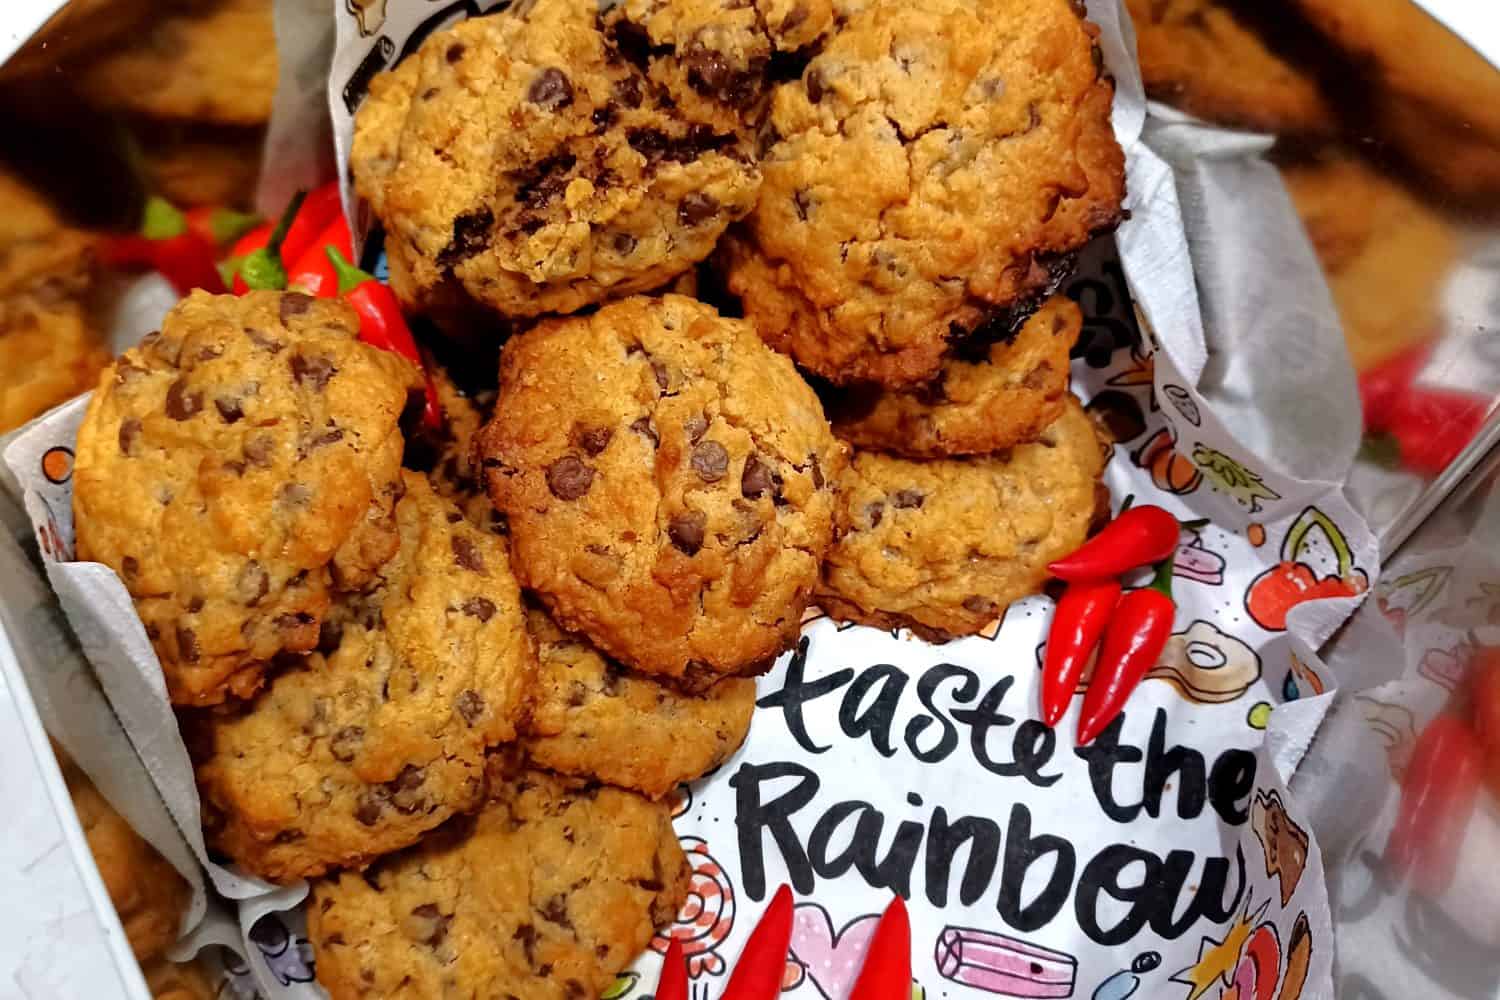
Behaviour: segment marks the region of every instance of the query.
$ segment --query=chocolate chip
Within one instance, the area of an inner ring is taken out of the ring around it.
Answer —
[[[367,794],[361,797],[355,811],[355,817],[357,821],[366,826],[373,826],[380,820],[383,809],[379,800]]]
[[[643,416],[634,421],[630,426],[631,430],[646,437],[651,441],[653,446],[659,445],[659,437],[651,424],[650,418]]]
[[[196,361],[203,362],[210,361],[222,356],[224,349],[221,345],[215,344],[208,344],[199,348],[194,357]]]
[[[315,450],[342,440],[344,436],[343,430],[335,427],[311,438],[306,438],[299,442],[298,451],[298,459],[304,459]]]
[[[416,906],[411,912],[412,919],[406,925],[414,940],[434,948],[439,947],[445,938],[453,918],[449,915],[442,914],[436,904],[429,903]]]
[[[247,441],[243,449],[243,454],[246,460],[251,464],[263,467],[269,467],[274,452],[275,442],[269,435],[261,435]]]
[[[139,563],[136,558],[127,555],[123,557],[121,565],[122,574],[127,578],[134,578],[139,572]]]
[[[584,496],[590,491],[595,471],[576,456],[568,455],[557,460],[547,468],[546,475],[549,490],[556,498],[567,501],[576,500]]]
[[[659,388],[663,391],[669,390],[670,385],[669,374],[665,366],[661,363],[653,359],[651,363],[654,378]]]
[[[698,443],[709,426],[709,421],[705,415],[697,414],[686,419],[683,424],[684,430],[690,442],[694,444]]]
[[[892,505],[898,509],[918,509],[922,507],[925,500],[924,494],[914,489],[901,489],[891,496]]]
[[[203,404],[202,393],[189,392],[184,379],[180,378],[173,382],[166,393],[165,402],[165,412],[172,420],[185,421],[201,411]]]
[[[311,488],[304,484],[295,482],[285,484],[278,490],[277,502],[285,506],[296,507],[304,506],[311,499],[312,493]]]
[[[225,423],[232,424],[243,418],[244,414],[241,400],[234,397],[217,397],[214,402],[215,407]]]
[[[794,206],[796,213],[801,221],[808,221],[813,205],[812,196],[805,190],[799,189],[793,193]]]
[[[820,462],[816,454],[811,454],[809,458],[811,470],[811,476],[815,489],[822,489],[825,485],[825,480],[821,468]]]
[[[466,48],[462,43],[454,43],[449,46],[445,53],[446,61],[451,64],[458,62],[464,55]]]
[[[616,253],[622,256],[628,256],[634,251],[637,245],[637,238],[629,233],[617,232],[610,237],[610,244]]]
[[[416,812],[425,798],[419,792],[425,781],[425,769],[409,764],[404,766],[395,779],[389,783],[392,790],[391,800],[396,809],[404,813]]]
[[[637,108],[641,105],[643,98],[641,83],[638,78],[632,76],[616,81],[613,87],[613,92],[616,98],[630,108]]]
[[[330,359],[320,356],[308,357],[299,353],[292,356],[289,363],[295,381],[300,385],[307,385],[318,391],[322,391],[337,370]]]
[[[347,764],[353,760],[361,747],[365,734],[363,727],[357,726],[345,726],[336,731],[329,740],[330,754],[337,760]]]
[[[194,595],[188,602],[186,606],[187,613],[196,614],[202,611],[206,601],[200,596]]]
[[[540,936],[532,924],[521,924],[513,934],[513,940],[520,941],[529,964],[535,964],[534,948]]]
[[[976,614],[992,614],[998,609],[995,600],[978,595],[970,595],[963,600],[962,604],[965,609]]]
[[[790,32],[805,22],[810,13],[806,4],[799,1],[785,17],[780,26],[779,31],[783,33]]]
[[[489,246],[490,234],[494,224],[494,214],[488,206],[483,206],[455,217],[451,240],[438,254],[436,260],[439,267],[450,268],[458,262],[483,252]]]
[[[461,610],[465,615],[476,618],[481,622],[488,622],[496,612],[496,606],[493,601],[483,597],[476,596],[468,599],[463,603]]]
[[[185,663],[197,663],[200,656],[200,651],[196,635],[192,629],[180,626],[176,630],[176,636],[178,655]]]
[[[484,698],[477,692],[471,689],[466,689],[460,692],[455,701],[455,709],[468,725],[472,726],[477,723],[484,713],[486,706]]]
[[[514,197],[516,201],[534,210],[544,209],[555,199],[564,193],[570,181],[570,175],[577,163],[577,158],[573,154],[564,152],[553,155],[541,161],[528,171],[517,185]]]
[[[726,447],[715,441],[704,441],[695,447],[690,460],[692,468],[704,482],[716,482],[723,478],[728,469],[729,457]]]
[[[868,504],[866,507],[866,513],[869,520],[871,529],[878,527],[882,521],[885,503],[877,501]]]
[[[708,193],[696,192],[687,195],[678,206],[678,220],[682,225],[690,227],[699,225],[715,216],[720,208],[718,201]]]
[[[674,515],[669,522],[668,532],[670,540],[678,550],[690,556],[695,555],[703,545],[706,529],[706,514],[699,511],[690,511]]]
[[[573,925],[569,917],[565,898],[560,893],[548,898],[539,909],[539,913],[550,922],[571,929]]]
[[[579,447],[591,456],[597,456],[605,450],[612,438],[614,431],[611,427],[583,427],[575,427],[574,438]]]
[[[294,317],[302,315],[309,311],[314,301],[313,297],[299,292],[288,292],[281,295],[278,307],[278,315],[284,326]]]
[[[278,353],[286,347],[285,343],[270,336],[261,331],[248,327],[243,330],[248,338],[259,348],[273,355]]]
[[[484,560],[479,550],[469,538],[461,535],[455,535],[451,540],[451,548],[457,565],[481,575],[487,575]]]
[[[617,109],[613,102],[594,109],[591,115],[591,121],[594,126],[601,131],[613,124],[617,117]]]
[[[528,88],[527,99],[547,111],[554,111],[572,104],[574,97],[574,93],[570,81],[563,71],[555,67],[548,67],[534,77]]]
[[[820,71],[816,68],[811,68],[805,76],[805,84],[809,101],[814,104],[820,103],[825,93],[825,85]]]
[[[142,424],[140,420],[135,418],[127,418],[121,422],[118,434],[119,449],[122,454],[129,456],[132,452],[133,447],[142,430]]]
[[[741,489],[743,497],[752,499],[760,497],[775,488],[777,477],[770,466],[757,455],[753,454],[747,458],[742,472]]]

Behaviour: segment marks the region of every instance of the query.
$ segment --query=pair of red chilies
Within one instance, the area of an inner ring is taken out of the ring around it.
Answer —
[[[1054,727],[1065,713],[1093,652],[1100,649],[1080,714],[1077,743],[1086,746],[1118,716],[1131,693],[1157,663],[1172,632],[1176,608],[1170,593],[1174,558],[1182,527],[1174,516],[1159,506],[1144,505],[1127,509],[1070,556],[1049,565],[1049,572],[1068,584],[1057,605],[1046,642],[1041,695],[1042,720]],[[1130,570],[1153,564],[1157,567],[1152,585],[1123,593],[1119,577]]]
[[[781,992],[786,971],[794,908],[790,887],[780,887],[748,940],[719,1000],[772,1000]],[[869,944],[863,966],[847,1000],[909,1000],[911,993],[911,940],[909,918],[902,898],[897,894],[880,919]],[[688,975],[679,940],[674,936],[670,940],[654,1000],[689,1000]]]
[[[343,215],[338,184],[330,183],[302,197],[294,198],[280,222],[274,228],[266,223],[249,232],[236,244],[226,265],[226,280],[231,277],[234,293],[242,295],[255,288],[287,289],[323,298],[342,297],[360,317],[360,338],[375,347],[401,355],[421,369],[424,365],[414,338],[391,289],[352,264],[352,234]],[[426,376],[423,423],[433,430],[442,425],[442,412],[432,381]]]

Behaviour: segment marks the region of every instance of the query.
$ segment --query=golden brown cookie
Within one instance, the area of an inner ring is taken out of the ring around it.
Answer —
[[[599,996],[648,944],[657,929],[670,922],[685,899],[689,874],[686,859],[671,827],[669,808],[626,791],[566,780],[541,771],[525,771],[513,778],[495,778],[494,797],[475,818],[450,824],[417,847],[381,860],[363,875],[347,874],[313,883],[307,912],[318,980],[335,1000],[395,997],[523,997],[527,1000],[580,1000]]]
[[[788,359],[768,350],[745,321],[723,318],[702,303],[670,294],[660,299],[637,297],[612,304],[591,315],[543,322],[504,347],[497,417],[481,432],[479,446],[491,499],[508,517],[518,576],[545,601],[562,626],[585,634],[614,658],[642,672],[697,681],[762,669],[794,640],[831,534],[834,481],[845,463],[844,450],[828,429],[820,404]]]
[[[834,392],[829,412],[836,435],[862,449],[878,450],[914,458],[930,458],[995,452],[1032,439],[1061,415],[1069,384],[1069,354],[1082,329],[1082,312],[1074,302],[1061,295],[1052,297],[1010,337],[996,342],[981,359],[948,358],[934,381],[913,390],[883,390],[877,387],[858,386]]]
[[[1337,119],[1314,74],[1298,62],[1287,58],[1227,0],[1129,0],[1128,8],[1135,27],[1140,67],[1149,95],[1211,122],[1273,133],[1326,134],[1338,129]]]
[[[1062,414],[1035,442],[1014,447],[1008,454],[963,460],[913,461],[871,452],[857,452],[841,484],[837,523],[839,536],[825,563],[817,600],[831,616],[886,628],[906,627],[935,642],[976,633],[994,621],[1011,602],[1040,591],[1050,562],[1080,546],[1105,494],[1099,479],[1110,452],[1077,399],[1070,399]]]
[[[260,126],[268,121],[277,84],[278,66],[271,0],[213,0],[150,19],[148,29],[135,32],[77,66],[74,84],[82,97],[102,110],[241,126]]]
[[[0,66],[0,81],[43,75],[82,53],[96,49],[101,45],[137,29],[140,22],[160,6],[158,0],[69,0],[22,47]]]
[[[400,552],[381,570],[367,593],[343,598],[325,621],[318,654],[274,678],[267,691],[237,714],[214,713],[200,719],[198,779],[206,803],[219,814],[209,827],[210,842],[250,871],[279,882],[362,864],[379,855],[408,845],[452,815],[475,808],[482,797],[485,750],[514,739],[527,710],[537,662],[503,542],[472,527],[454,506],[436,495],[422,476],[407,472],[395,516],[401,539]]]
[[[43,196],[4,170],[0,170],[0,360],[0,432],[8,431],[89,389],[109,360],[96,317],[98,284],[91,236],[65,225]]]
[[[144,965],[142,970],[154,1000],[218,1000],[218,991],[211,982],[206,972],[196,963],[174,963],[160,958]]]
[[[1283,179],[1322,264],[1340,315],[1348,348],[1357,370],[1364,370],[1407,347],[1436,336],[1441,286],[1458,253],[1457,235],[1442,217],[1392,180],[1352,157],[1331,157],[1321,161],[1283,167]]]
[[[224,206],[247,208],[253,203],[261,162],[261,147],[265,130],[256,128],[205,126],[184,122],[134,124],[131,129],[139,138],[142,164],[155,192],[178,206]]]
[[[80,768],[59,751],[58,760],[78,818],[108,895],[118,914],[131,949],[138,960],[144,962],[159,955],[176,940],[183,915],[189,903],[191,889],[185,879],[108,803]]]
[[[397,421],[418,378],[408,361],[357,341],[358,319],[342,302],[271,292],[217,297],[197,290],[169,313],[161,330],[121,357],[102,377],[78,434],[74,510],[78,558],[103,562],[121,575],[160,657],[173,703],[202,705],[254,694],[268,660],[280,653],[312,650],[333,589],[360,587],[398,547],[392,511],[402,489],[398,472],[404,445]]]
[[[942,0],[927,4],[874,0],[845,19],[799,79],[776,90],[762,140],[763,193],[742,234],[727,241],[728,282],[766,341],[833,382],[871,381],[894,387],[916,385],[934,378],[950,345],[990,322],[1008,323],[1012,310],[1051,290],[1069,268],[1069,255],[1120,220],[1124,161],[1109,124],[1113,85],[1099,67],[1094,29],[1068,0]]]
[[[593,0],[541,0],[521,13],[470,19],[433,34],[407,63],[376,81],[356,120],[351,162],[357,188],[385,225],[392,286],[406,304],[446,319],[469,304],[513,317],[572,311],[609,296],[657,287],[708,255],[725,227],[750,211],[761,181],[749,154],[749,126],[740,112],[675,100],[651,75],[671,55],[602,24]]]
[[[1411,164],[1444,186],[1442,192],[1462,199],[1500,199],[1500,71],[1412,0],[1294,0],[1294,7],[1367,76],[1375,127]]]
[[[699,694],[683,693],[648,678],[627,673],[581,637],[562,631],[544,611],[533,609],[527,615],[528,626],[538,642],[540,664],[536,702],[524,747],[531,762],[559,773],[590,778],[657,798],[715,769],[735,752],[747,736],[755,703],[755,681],[745,678],[726,678]]]

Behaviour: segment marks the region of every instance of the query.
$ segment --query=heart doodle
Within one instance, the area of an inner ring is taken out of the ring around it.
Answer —
[[[814,903],[801,903],[795,908],[790,949],[793,959],[826,1000],[846,996],[857,977],[879,918],[879,914],[866,914],[852,920],[835,934],[831,917],[821,905]]]

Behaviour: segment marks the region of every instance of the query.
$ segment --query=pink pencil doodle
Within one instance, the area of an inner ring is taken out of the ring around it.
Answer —
[[[680,940],[687,961],[690,977],[695,980],[706,974],[718,976],[724,973],[726,966],[724,958],[716,952],[732,931],[735,912],[735,890],[727,873],[709,853],[707,842],[698,837],[686,836],[679,838],[692,870],[687,897],[675,923],[663,934],[658,934],[650,945],[659,954],[665,954],[669,936]]]
[[[799,982],[804,978],[812,983],[826,1000],[836,1000],[847,995],[858,975],[871,938],[879,919],[879,914],[866,914],[852,920],[836,933],[830,915],[820,904],[804,903],[795,907],[790,950],[793,960],[800,969]]]
[[[1460,685],[1467,670],[1470,655],[1465,644],[1461,643],[1451,649],[1429,648],[1423,655],[1418,667],[1418,673],[1439,686],[1451,691],[1456,689]]]
[[[948,926],[939,935],[936,945],[936,962],[939,974],[946,979],[998,995],[1017,998],[1067,998],[1073,995],[1078,962],[1073,956],[998,933],[976,929]]]
[[[1177,578],[1190,580],[1212,586],[1223,585],[1226,562],[1223,556],[1204,547],[1201,536],[1195,535],[1191,540],[1182,544],[1177,548],[1173,567],[1173,575]]]

